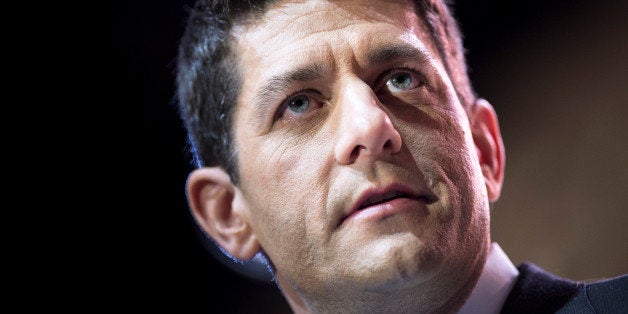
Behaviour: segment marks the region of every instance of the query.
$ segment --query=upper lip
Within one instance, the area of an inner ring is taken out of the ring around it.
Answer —
[[[355,212],[365,207],[385,201],[401,197],[415,199],[423,199],[430,204],[432,198],[428,194],[417,191],[404,184],[398,183],[377,187],[370,187],[362,191],[346,212],[344,213],[342,221]]]

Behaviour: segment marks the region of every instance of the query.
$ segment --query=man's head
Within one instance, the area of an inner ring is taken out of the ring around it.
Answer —
[[[232,132],[232,119],[236,98],[240,91],[243,71],[237,67],[238,52],[233,47],[234,40],[232,30],[238,26],[254,24],[267,7],[279,1],[273,0],[238,0],[232,1],[210,0],[198,0],[191,9],[186,29],[179,48],[177,79],[179,103],[181,107],[180,113],[188,130],[192,156],[196,166],[220,166],[228,172],[235,183],[238,179]],[[425,25],[452,80],[461,103],[468,109],[473,105],[475,94],[468,77],[461,37],[457,25],[447,6],[441,1],[418,1],[414,1],[416,12],[426,23]]]
[[[377,309],[380,305],[419,309],[458,307],[472,289],[483,267],[489,243],[489,202],[498,199],[503,176],[504,154],[495,113],[486,101],[474,97],[467,75],[458,31],[444,4],[403,1],[371,1],[282,1],[220,10],[215,3],[196,7],[181,45],[178,79],[182,115],[191,134],[190,139],[202,167],[191,173],[188,183],[188,196],[193,214],[205,231],[232,257],[246,261],[261,251],[267,256],[282,290],[293,308]]]

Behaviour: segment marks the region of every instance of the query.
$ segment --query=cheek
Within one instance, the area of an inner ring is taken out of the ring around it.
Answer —
[[[312,254],[312,247],[321,247],[315,243],[325,238],[319,234],[324,229],[326,220],[324,202],[327,189],[325,185],[325,159],[324,148],[314,136],[308,140],[293,138],[278,140],[274,138],[248,144],[246,149],[241,150],[240,163],[241,185],[251,208],[251,213],[257,223],[254,228],[259,235],[261,244],[271,259],[280,263],[288,263],[295,258],[306,259]]]
[[[291,216],[290,223],[293,224],[302,219],[298,213],[293,213],[298,204],[302,202],[303,196],[306,192],[307,179],[295,174],[305,171],[303,161],[288,142],[263,142],[259,145],[251,144],[245,149],[241,150],[239,167],[242,187],[251,203],[253,212],[261,214],[257,217],[264,220],[281,219],[279,223]]]
[[[466,116],[458,114],[457,112],[440,108],[435,106],[425,106],[420,108],[415,108],[414,112],[406,114],[413,119],[398,120],[397,128],[402,136],[404,142],[415,159],[418,165],[422,165],[430,161],[435,161],[439,165],[449,170],[456,172],[457,168],[469,163],[469,158],[475,150],[466,121]]]
[[[308,194],[318,181],[317,177],[321,174],[322,170],[324,154],[321,143],[312,138],[308,139],[295,137],[286,139],[265,141],[249,154],[253,157],[252,167],[247,171],[250,177],[258,177],[261,181],[262,186],[270,186],[283,189],[279,191],[271,191],[271,195],[284,196],[291,199],[296,198],[303,194]],[[275,192],[283,192],[278,194]]]
[[[398,128],[401,133],[405,143],[420,171],[424,173],[430,185],[438,194],[442,194],[442,199],[445,204],[444,212],[451,215],[459,208],[466,209],[473,209],[478,195],[476,191],[484,188],[483,179],[479,167],[475,146],[472,139],[466,116],[463,111],[449,110],[434,106],[421,108],[421,113],[413,115],[422,118],[416,121],[402,121]]]

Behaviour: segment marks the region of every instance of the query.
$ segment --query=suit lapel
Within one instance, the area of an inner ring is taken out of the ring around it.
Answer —
[[[501,312],[505,314],[518,313],[554,313],[566,304],[577,292],[584,285],[573,281],[558,277],[545,271],[532,263],[522,263],[518,268],[520,273],[514,286],[505,302]]]

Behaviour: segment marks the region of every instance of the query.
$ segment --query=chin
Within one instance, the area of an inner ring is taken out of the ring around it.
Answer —
[[[369,256],[357,263],[359,276],[362,280],[364,285],[371,287],[372,290],[380,290],[397,289],[409,286],[413,286],[429,281],[438,272],[442,254],[428,248],[417,238],[413,234],[409,234],[399,239],[381,241],[370,247]]]

